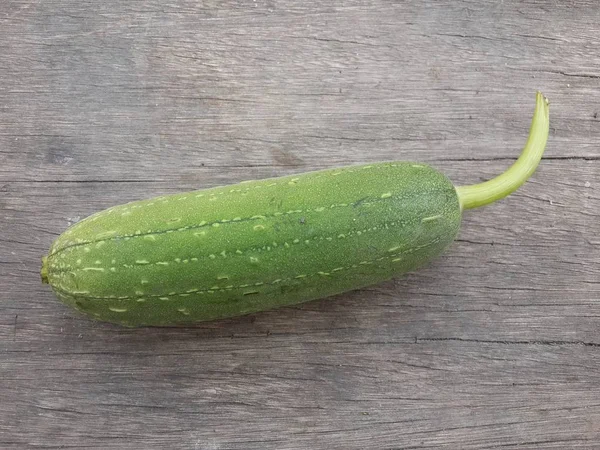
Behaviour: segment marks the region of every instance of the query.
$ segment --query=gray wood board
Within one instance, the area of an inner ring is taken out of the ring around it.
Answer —
[[[303,1],[49,1],[23,0],[0,2],[0,448],[194,449],[600,448],[600,68],[600,8],[596,1]],[[62,305],[39,279],[40,258],[66,226],[102,208],[155,195],[362,162],[402,159],[427,162],[444,171],[457,184],[474,183],[500,173],[516,158],[526,138],[537,88],[551,99],[551,135],[544,160],[533,178],[516,194],[488,208],[466,212],[460,237],[446,254],[421,271],[366,289],[294,307],[182,329],[127,329],[90,321]]]

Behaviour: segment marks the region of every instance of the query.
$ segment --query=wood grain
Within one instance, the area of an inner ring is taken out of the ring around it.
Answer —
[[[600,61],[600,9],[595,1],[331,1],[156,1],[23,0],[0,2],[0,448],[197,449],[379,449],[388,448],[533,449],[598,448],[600,444]],[[516,158],[526,138],[537,88],[551,99],[551,135],[544,161],[530,182],[514,195],[494,205],[466,213],[460,237],[447,254],[423,270],[377,286],[305,305],[182,329],[126,329],[90,321],[63,306],[39,280],[40,258],[66,226],[102,208],[155,195],[360,162],[401,159],[425,161],[445,171],[456,184],[473,183],[501,172]]]

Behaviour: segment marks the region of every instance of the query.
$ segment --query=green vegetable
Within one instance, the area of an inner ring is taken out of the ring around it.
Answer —
[[[50,285],[61,300],[94,318],[130,326],[161,326],[210,320],[246,314],[324,297],[374,284],[419,267],[442,253],[453,241],[459,232],[462,211],[491,203],[513,192],[535,171],[545,147],[549,128],[548,102],[539,92],[529,138],[522,154],[510,169],[498,177],[481,184],[456,188],[443,174],[424,164],[405,162],[390,162],[344,167],[154,198],[113,207],[93,215],[69,228],[53,244],[42,265],[42,280]]]

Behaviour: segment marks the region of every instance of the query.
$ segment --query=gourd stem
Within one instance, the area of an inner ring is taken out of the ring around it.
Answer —
[[[528,139],[520,156],[510,168],[500,175],[486,182],[467,186],[460,186],[456,188],[462,210],[480,207],[492,203],[505,197],[520,187],[535,171],[542,157],[546,144],[549,132],[549,102],[540,91],[536,93],[536,106],[531,125]]]

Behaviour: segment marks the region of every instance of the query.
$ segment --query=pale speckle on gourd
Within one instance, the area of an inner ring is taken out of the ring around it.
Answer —
[[[437,220],[443,217],[441,216],[443,215],[433,215],[435,216],[425,217],[420,221],[424,223]]]

